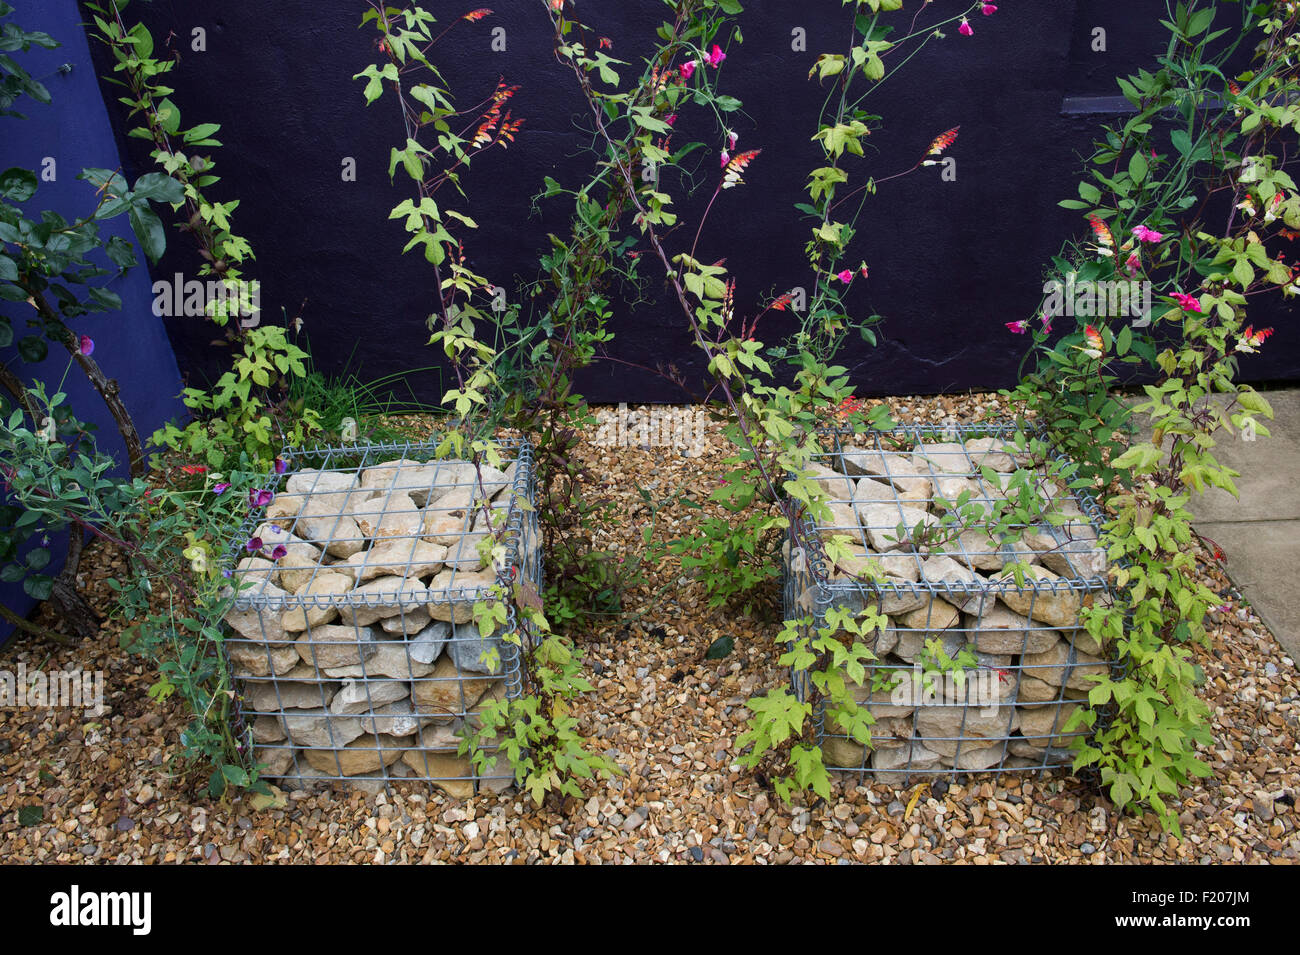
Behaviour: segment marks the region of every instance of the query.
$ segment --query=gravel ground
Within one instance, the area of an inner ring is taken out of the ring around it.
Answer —
[[[1196,653],[1209,678],[1203,689],[1214,713],[1214,746],[1204,753],[1215,774],[1181,797],[1182,840],[1163,834],[1153,816],[1123,818],[1081,781],[1064,774],[1043,778],[975,776],[904,789],[838,783],[832,801],[786,807],[752,775],[733,766],[732,742],[743,729],[748,697],[784,680],[772,641],[776,622],[707,609],[702,591],[666,557],[646,592],[633,594],[632,619],[583,640],[588,676],[596,689],[577,709],[587,733],[624,768],[623,776],[589,785],[587,800],[540,808],[516,794],[456,801],[415,783],[378,795],[349,790],[289,793],[280,806],[258,811],[246,800],[214,801],[202,796],[201,778],[173,776],[167,769],[185,718],[178,706],[147,701],[151,672],[116,649],[116,625],[108,625],[102,642],[64,649],[19,639],[0,652],[0,667],[104,669],[109,713],[93,719],[76,710],[0,710],[0,862],[618,862],[974,862],[1295,862],[1300,859],[1300,724],[1300,675],[1257,617],[1230,594],[1231,610],[1215,617],[1215,647]],[[638,487],[707,496],[710,466],[722,456],[720,439],[710,434],[711,447],[698,459],[658,449],[590,447],[591,469],[628,518],[598,535],[597,545],[618,549],[634,546],[644,513]],[[889,402],[903,421],[975,420],[1008,412],[996,395],[895,399]],[[118,571],[110,555],[92,552],[85,561],[85,590],[104,608],[112,605],[105,578]],[[660,512],[661,532],[671,537],[698,513],[677,505]],[[726,633],[736,637],[736,651],[724,661],[703,660],[708,644]],[[1202,570],[1221,592],[1231,589],[1221,570],[1202,553]]]

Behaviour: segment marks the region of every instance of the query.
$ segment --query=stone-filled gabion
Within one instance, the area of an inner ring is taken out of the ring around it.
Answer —
[[[266,775],[291,788],[333,779],[380,786],[393,779],[422,779],[456,796],[508,787],[512,770],[502,754],[488,776],[477,776],[468,757],[456,754],[462,735],[489,701],[520,695],[522,682],[519,648],[502,638],[517,629],[513,608],[505,625],[483,639],[471,610],[493,584],[528,580],[540,591],[542,570],[537,520],[530,504],[534,492],[531,448],[524,442],[504,445],[505,470],[435,457],[435,445],[355,445],[288,453],[286,474],[266,479],[276,497],[241,528],[233,545],[236,600],[228,615],[227,656],[241,693],[239,715]],[[495,556],[479,546],[491,539],[482,501],[505,513],[504,534]]]
[[[834,430],[821,435],[824,452],[814,457],[816,478],[830,495],[833,524],[808,527],[813,554],[786,544],[785,602],[787,619],[810,619],[819,628],[832,606],[857,612],[870,605],[887,615],[887,625],[867,639],[875,657],[855,698],[875,717],[869,747],[855,742],[819,703],[815,714],[825,762],[832,769],[885,782],[965,771],[1039,770],[1072,762],[1071,737],[1085,735],[1086,729],[1064,727],[1093,684],[1089,676],[1106,674],[1116,666],[1111,649],[1100,646],[1079,623],[1079,612],[1109,590],[1107,559],[1097,543],[1100,514],[1092,498],[1055,485],[1045,474],[1025,467],[1013,441],[1014,424],[953,427],[910,426],[871,433],[868,448],[845,447]],[[938,526],[964,493],[989,514],[1006,500],[1005,489],[1019,470],[1065,523],[1048,523],[1047,514],[998,541],[982,530],[916,532],[918,528]],[[820,543],[841,534],[853,541],[853,555],[832,567]],[[960,679],[927,648],[936,639],[950,661],[967,651]],[[807,673],[794,673],[795,694],[806,700],[811,689]],[[1030,565],[1020,585],[1010,567],[1018,562]]]

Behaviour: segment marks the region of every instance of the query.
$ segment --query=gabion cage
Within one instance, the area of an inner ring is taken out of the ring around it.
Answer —
[[[888,621],[866,641],[875,658],[854,698],[874,716],[870,746],[856,742],[818,700],[813,712],[826,765],[833,770],[884,782],[976,771],[1042,771],[1072,762],[1071,739],[1091,731],[1066,725],[1093,685],[1091,677],[1118,671],[1113,649],[1102,647],[1080,624],[1079,611],[1110,591],[1106,555],[1098,545],[1100,510],[1091,495],[1069,491],[1027,465],[1014,443],[1015,423],[969,426],[910,426],[871,432],[868,447],[846,447],[835,429],[821,433],[823,452],[814,456],[815,479],[829,492],[832,525],[804,524],[810,554],[786,542],[784,601],[787,619],[812,620],[811,628],[825,627],[827,611],[839,606],[857,614],[870,605]],[[1030,483],[1048,503],[1031,522],[1014,524],[996,541],[980,523],[944,527],[944,514],[977,505],[987,515]],[[832,565],[821,543],[839,534],[851,539],[853,555]],[[803,701],[813,692],[807,671],[792,673],[794,692]],[[1012,565],[1022,565],[1019,584]]]
[[[235,601],[228,615],[227,658],[241,691],[237,716],[265,775],[291,787],[341,780],[385,785],[395,779],[423,779],[455,796],[505,789],[513,779],[503,754],[488,775],[480,775],[457,748],[489,701],[518,697],[522,689],[520,646],[503,638],[516,633],[527,647],[527,637],[510,604],[506,622],[484,638],[471,611],[493,585],[528,580],[541,592],[540,537],[532,501],[534,486],[531,447],[524,441],[502,441],[503,470],[466,461],[436,459],[434,444],[370,444],[285,452],[286,473],[268,475],[265,487],[275,495],[238,530],[231,547]]]

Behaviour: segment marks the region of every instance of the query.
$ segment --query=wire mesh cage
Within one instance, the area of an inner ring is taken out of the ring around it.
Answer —
[[[505,789],[513,780],[505,756],[484,776],[457,750],[487,704],[522,693],[521,645],[505,638],[516,633],[525,647],[528,637],[509,602],[506,621],[483,637],[472,610],[494,585],[527,580],[541,592],[542,570],[531,448],[525,441],[501,442],[502,467],[437,458],[435,444],[352,445],[285,452],[286,472],[268,475],[262,497],[231,543],[231,576],[235,591],[224,647],[240,691],[238,717],[265,775],[293,788],[331,780],[383,786],[396,779],[423,779],[455,796]]]
[[[813,457],[814,478],[830,496],[831,523],[806,522],[799,537],[809,544],[806,554],[792,534],[785,548],[784,604],[787,619],[798,620],[802,637],[824,627],[832,607],[857,613],[872,606],[886,621],[865,640],[875,657],[854,697],[874,718],[869,745],[857,742],[815,698],[815,722],[826,765],[832,770],[885,782],[974,771],[1042,771],[1072,762],[1072,740],[1092,731],[1067,725],[1098,677],[1119,670],[1113,648],[1103,647],[1080,623],[1080,611],[1109,593],[1107,558],[1098,541],[1101,513],[1091,495],[1069,490],[1031,461],[1014,440],[1018,426],[1011,422],[968,426],[908,426],[869,433],[865,447],[846,446],[837,430],[821,432],[821,452]],[[850,540],[850,555],[829,560],[823,543],[840,534]],[[808,671],[792,673],[794,692],[803,701],[813,692]]]

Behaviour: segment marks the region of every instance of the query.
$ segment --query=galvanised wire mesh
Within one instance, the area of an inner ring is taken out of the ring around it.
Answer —
[[[396,779],[423,779],[456,796],[508,787],[512,770],[502,754],[488,776],[477,775],[468,756],[456,753],[462,737],[488,702],[521,695],[522,671],[519,648],[502,638],[514,632],[527,639],[510,603],[507,622],[484,638],[472,616],[472,608],[493,584],[527,580],[542,590],[540,538],[533,501],[534,473],[531,446],[518,440],[501,442],[504,471],[467,461],[437,460],[434,443],[348,445],[286,451],[287,472],[267,475],[265,486],[275,497],[240,526],[231,544],[230,575],[236,588],[225,646],[232,674],[241,688],[237,719],[266,775],[292,788],[335,779],[383,786]],[[504,529],[496,541],[490,529]]]
[[[1097,543],[1101,512],[1091,495],[1065,489],[1030,467],[1012,441],[1018,426],[1010,422],[961,426],[906,426],[869,433],[866,447],[845,446],[842,432],[828,429],[820,434],[823,452],[814,456],[815,477],[830,494],[831,525],[803,527],[811,554],[787,542],[784,600],[787,619],[813,620],[801,635],[825,625],[827,611],[836,606],[857,613],[870,605],[886,615],[887,623],[866,641],[876,657],[855,697],[875,718],[869,746],[855,742],[818,699],[814,710],[818,737],[829,769],[886,782],[973,771],[1041,771],[1072,762],[1071,740],[1090,731],[1064,727],[1093,684],[1090,677],[1119,671],[1113,649],[1102,647],[1080,624],[1079,611],[1109,592],[1106,556]],[[1049,503],[1032,521],[1011,524],[997,541],[988,533],[985,518],[1020,493],[1018,485],[1032,485]],[[821,543],[839,534],[850,538],[854,555],[832,566]],[[802,701],[812,692],[808,671],[792,673],[793,690]],[[1028,564],[1019,583],[1011,566]],[[944,526],[948,513],[963,518]]]

